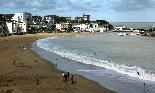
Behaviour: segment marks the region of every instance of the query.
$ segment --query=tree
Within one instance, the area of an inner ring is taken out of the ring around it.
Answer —
[[[67,32],[72,32],[73,30],[73,29],[71,22],[68,26],[68,28]]]
[[[64,17],[58,17],[60,18],[56,18],[55,21],[57,23],[63,23],[67,22],[66,18]]]
[[[95,21],[99,24],[97,25],[103,25],[108,24],[110,23],[104,20],[97,20]]]
[[[49,31],[47,32],[51,32],[55,31],[56,27],[56,25],[49,25],[47,30]]]
[[[87,22],[89,25],[90,21],[91,20],[87,20],[83,22],[86,24]]]
[[[78,23],[78,21],[76,20],[71,20],[70,23]]]
[[[0,21],[6,21],[6,17],[5,19],[4,17],[1,13],[0,16]]]
[[[36,27],[29,27],[28,33],[31,34],[36,33]]]
[[[89,27],[92,28],[93,28],[93,24],[90,24]]]
[[[108,28],[109,26],[109,30],[113,30],[114,29],[113,25],[109,24]]]

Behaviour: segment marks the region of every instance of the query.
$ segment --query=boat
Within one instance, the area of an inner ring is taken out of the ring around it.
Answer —
[[[119,36],[125,36],[129,34],[123,33],[118,33]]]

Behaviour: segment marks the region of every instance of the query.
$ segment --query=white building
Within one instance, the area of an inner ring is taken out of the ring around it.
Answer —
[[[56,29],[62,30],[61,29],[61,24],[56,24]]]
[[[89,27],[90,26],[86,24],[74,23],[73,22],[72,26],[75,32],[76,31],[86,31]]]
[[[28,28],[28,24],[31,24],[32,22],[32,17],[31,13],[23,12],[25,13],[15,13],[15,14],[12,19],[13,20],[12,27],[12,31],[11,30],[11,23],[9,24],[8,22],[8,27],[11,33],[12,32],[14,34],[17,33],[18,34],[22,33],[26,33]]]
[[[19,22],[17,27],[19,28],[17,28],[19,33],[21,32],[26,33],[27,31],[27,23],[25,22]]]
[[[109,29],[108,25],[101,25],[99,26],[98,27],[99,31],[102,32],[108,31]]]
[[[23,12],[25,13],[15,13],[14,17],[13,15],[13,20],[18,22],[22,22],[31,23],[32,21],[32,17],[31,13]]]
[[[93,32],[97,32],[99,30],[98,25],[97,23],[91,23],[90,25],[89,23],[88,29],[87,27],[86,31]]]
[[[62,31],[64,31],[68,29],[70,24],[68,23],[59,23],[61,24],[56,24],[56,29],[58,29]]]
[[[15,34],[26,33],[28,28],[27,27],[27,23],[25,22],[14,22],[16,21],[12,22],[12,25],[11,23],[7,23],[8,28],[10,33]],[[12,29],[11,30],[11,28],[12,28]]]
[[[98,25],[97,23],[86,24],[74,23],[73,22],[72,26],[74,29],[74,31],[82,31],[91,32],[95,32],[99,30]]]
[[[89,28],[89,25],[87,24],[80,24],[81,27],[79,28],[84,31],[85,30]]]
[[[44,24],[48,23],[52,24],[50,23],[55,23],[55,19],[60,17],[56,15],[48,15],[43,17],[42,18],[42,22],[43,20]]]
[[[13,33],[13,22],[6,22],[6,24],[8,28],[9,33]]]
[[[78,32],[81,28],[80,23],[73,23],[72,26],[74,30],[74,32]]]
[[[100,32],[105,32],[106,30],[106,28],[104,27],[100,27],[98,28]]]

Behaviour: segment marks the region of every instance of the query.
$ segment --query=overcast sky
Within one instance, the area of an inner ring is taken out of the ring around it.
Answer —
[[[0,0],[0,13],[6,13],[25,12],[30,12],[34,15],[40,15],[42,16],[50,14],[54,14],[62,16],[72,16],[70,17],[80,16],[84,13],[86,14],[90,14],[92,20],[100,19],[104,19],[111,22],[155,22],[155,0]]]

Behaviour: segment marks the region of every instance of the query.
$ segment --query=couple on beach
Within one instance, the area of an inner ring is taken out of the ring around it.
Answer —
[[[64,72],[62,73],[63,81],[73,84],[73,74],[71,74],[68,72],[66,73]]]

